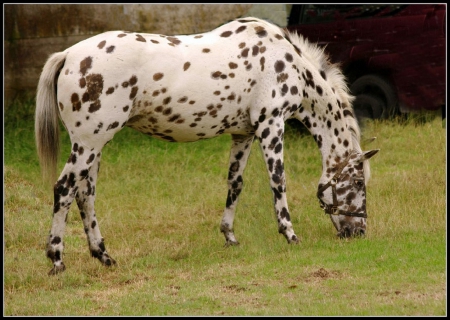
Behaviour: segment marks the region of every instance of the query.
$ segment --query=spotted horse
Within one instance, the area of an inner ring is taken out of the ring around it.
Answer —
[[[53,221],[45,252],[54,264],[49,274],[56,274],[66,269],[62,259],[64,234],[69,207],[75,198],[80,211],[91,254],[107,266],[115,264],[105,247],[94,208],[98,170],[103,147],[126,125],[150,136],[170,142],[190,142],[230,133],[232,142],[229,162],[228,193],[220,229],[226,240],[226,245],[238,245],[233,228],[236,205],[243,185],[243,175],[253,140],[258,138],[266,166],[272,191],[279,232],[291,243],[297,243],[299,239],[293,229],[287,202],[283,152],[285,121],[290,118],[298,119],[310,130],[321,152],[323,171],[319,181],[317,194],[321,207],[329,214],[339,236],[346,237],[366,232],[366,183],[370,173],[368,161],[378,150],[363,152],[360,147],[360,131],[352,110],[353,97],[349,94],[345,79],[338,67],[330,63],[322,49],[303,38],[260,19],[250,17],[234,20],[206,33],[172,36],[120,31],[105,32],[78,43],[62,52],[52,54],[45,65],[38,84],[35,126],[37,148],[44,176],[55,181],[54,194]],[[56,180],[56,167],[59,151],[59,117],[70,135],[72,146],[70,155],[60,175]]]

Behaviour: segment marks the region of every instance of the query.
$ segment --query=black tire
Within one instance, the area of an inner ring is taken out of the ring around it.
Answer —
[[[396,93],[388,80],[378,75],[372,74],[361,76],[349,87],[351,92],[356,98],[356,102],[360,99],[360,103],[354,103],[354,110],[357,115],[358,113],[357,108],[362,104],[367,105],[369,102],[375,108],[372,112],[372,119],[386,119],[394,117],[398,112],[397,100],[398,101]],[[381,101],[381,107],[379,106]],[[360,112],[364,114],[364,111]]]
[[[367,94],[360,94],[356,96],[356,97],[353,103],[354,112],[359,124],[361,124],[367,119],[381,119],[385,107],[385,103],[383,101],[380,97]]]

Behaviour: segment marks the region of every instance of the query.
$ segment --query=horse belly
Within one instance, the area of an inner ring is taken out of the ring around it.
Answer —
[[[243,108],[234,106],[230,106],[220,103],[199,103],[198,107],[191,105],[186,101],[187,106],[182,106],[178,103],[167,103],[169,98],[153,99],[142,98],[136,100],[129,119],[126,125],[151,136],[165,140],[176,142],[187,142],[210,138],[226,133],[235,134],[246,135],[254,133],[250,122],[247,110]]]

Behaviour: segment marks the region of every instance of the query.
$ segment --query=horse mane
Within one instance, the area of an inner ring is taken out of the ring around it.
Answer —
[[[361,133],[360,128],[354,114],[352,103],[354,101],[355,97],[350,94],[346,79],[341,70],[339,64],[332,64],[329,59],[329,57],[324,51],[326,47],[320,47],[316,44],[309,42],[307,39],[295,32],[291,32],[281,28],[285,38],[293,45],[297,52],[305,58],[318,70],[323,70],[325,73],[327,81],[337,94],[342,104],[344,119],[351,133],[352,139],[352,147],[358,152],[362,152],[360,145],[360,141]],[[366,184],[370,177],[370,170],[369,161],[364,161],[364,172]]]

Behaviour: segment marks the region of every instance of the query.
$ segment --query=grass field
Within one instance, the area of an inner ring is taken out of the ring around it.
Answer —
[[[51,226],[53,199],[52,187],[42,182],[34,141],[31,103],[9,108],[4,117],[4,315],[85,315],[213,315],[356,316],[415,315],[442,316],[447,314],[446,211],[446,134],[440,118],[418,121],[371,122],[364,127],[363,139],[377,136],[376,140],[362,149],[382,149],[371,161],[372,176],[367,189],[368,229],[364,239],[340,240],[329,218],[321,211],[315,194],[321,171],[320,153],[310,135],[300,135],[291,129],[286,133],[285,162],[289,206],[295,231],[302,241],[300,245],[288,245],[278,231],[267,174],[257,142],[255,142],[244,177],[244,188],[239,202],[234,227],[240,246],[225,248],[219,226],[226,197],[227,163],[231,141],[228,136],[187,144],[160,142],[125,127],[104,149],[97,188],[96,212],[108,251],[118,263],[117,267],[106,268],[90,256],[80,216],[75,203],[71,209],[66,230],[64,260],[68,270],[56,277],[46,276],[52,264],[45,256],[45,242]],[[59,171],[69,155],[70,147],[68,136],[64,131]]]

